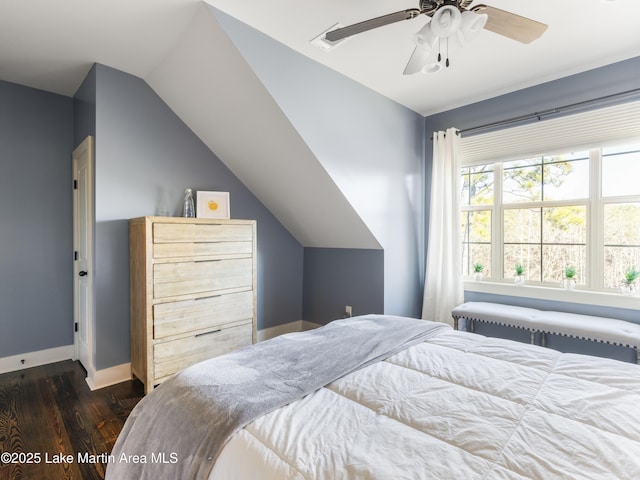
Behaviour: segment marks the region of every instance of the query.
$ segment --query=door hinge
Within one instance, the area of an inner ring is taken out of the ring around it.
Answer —
[[[73,183],[73,189],[76,190],[78,189],[78,180],[75,180],[74,178]]]
[[[76,321],[74,324],[74,332],[78,332],[78,324]]]
[[[78,251],[74,251],[74,261],[77,261],[78,259]]]

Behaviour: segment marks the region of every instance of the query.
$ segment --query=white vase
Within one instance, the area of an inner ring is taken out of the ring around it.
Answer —
[[[478,281],[482,281],[483,279],[483,273],[481,272],[474,272],[473,279],[473,280]]]
[[[575,279],[571,278],[564,278],[561,283],[561,286],[566,290],[574,290],[576,286],[576,282]]]
[[[635,295],[635,284],[633,283],[628,283],[624,282],[620,285],[619,289],[620,293],[624,295]]]
[[[514,280],[515,285],[524,285],[525,281],[525,276],[523,275],[515,275]]]

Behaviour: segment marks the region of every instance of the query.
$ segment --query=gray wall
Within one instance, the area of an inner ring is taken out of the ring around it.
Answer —
[[[639,88],[640,56],[631,59],[538,85],[427,117],[425,125],[426,139],[430,138],[433,131],[454,127],[464,129],[523,115],[540,112],[557,107],[581,102],[595,98]],[[427,145],[428,158],[431,159],[431,145]],[[584,111],[595,108],[592,106],[580,110]]]
[[[194,135],[142,80],[100,65],[91,70],[74,100],[0,81],[0,327],[0,357],[72,344],[72,240],[71,151],[88,133],[96,134],[96,367],[102,369],[129,361],[128,264],[127,221],[130,217],[153,214],[167,208],[174,214],[179,213],[183,188],[231,191],[232,217],[258,219],[259,246],[259,329],[302,319],[305,296],[305,315],[323,322],[349,302],[357,313],[378,310],[380,276],[384,276],[384,308],[387,313],[419,315],[423,256],[421,190],[421,173],[422,119],[336,74],[285,50],[270,52],[292,64],[292,70],[277,95],[316,152],[331,152],[332,159],[318,154],[338,183],[359,182],[370,187],[346,193],[359,205],[373,192],[380,192],[365,181],[365,173],[396,189],[393,196],[383,198],[385,207],[361,213],[385,249],[383,268],[374,267],[368,288],[358,294],[356,287],[347,301],[329,292],[328,302],[309,295],[312,282],[340,279],[340,266],[357,264],[372,251],[344,251],[342,257],[327,249],[303,249],[262,205]],[[427,139],[431,131],[452,126],[462,128],[636,87],[640,57],[623,62],[426,118]],[[328,126],[323,117],[333,116],[337,104],[350,114],[340,123]],[[303,85],[309,96],[284,95],[292,81]],[[619,309],[604,309],[600,313],[624,319]],[[526,298],[500,298],[504,303],[527,304]],[[583,305],[562,304],[566,311],[579,311]],[[304,277],[309,283],[303,295],[303,262],[307,261]],[[431,144],[427,142],[425,155],[430,166]],[[474,293],[473,300],[493,298]],[[362,146],[362,154],[354,154],[353,147]],[[342,137],[349,138],[349,144],[335,141]],[[546,303],[533,301],[530,305],[544,307]],[[429,188],[430,176],[427,170],[425,189]]]
[[[384,254],[383,250],[306,248],[304,252],[304,286],[303,319],[315,323],[324,324],[344,316],[346,305],[351,305],[353,316],[371,313],[384,313]]]
[[[454,127],[463,129],[536,112],[629,90],[639,88],[640,56],[632,59],[557,80],[425,118],[425,137],[429,138],[433,131]],[[617,318],[639,322],[638,311],[603,307],[590,306],[566,302],[552,302],[527,298],[502,296],[470,292],[465,292],[465,301],[495,301],[501,303],[525,306],[547,310],[555,310]],[[620,350],[605,346],[559,338],[555,338],[550,341],[550,346],[565,350],[596,354],[601,354],[629,360],[631,355],[626,349]],[[425,154],[427,169],[425,177],[426,198],[429,199],[432,155],[431,142],[427,142]],[[491,332],[516,338],[522,337],[516,330],[495,328],[488,326],[481,326],[478,333],[487,333]]]
[[[81,85],[76,92],[73,98],[73,121],[74,145],[78,146],[86,137],[90,135],[95,137],[96,131],[96,66],[95,63],[89,71]]]
[[[424,260],[423,227],[424,208],[423,197],[423,117],[332,70],[298,53],[258,31],[219,11],[213,10],[217,19],[271,95],[384,249],[384,296],[384,313],[414,316],[420,316],[422,291],[420,286]],[[322,316],[320,312],[312,312],[305,308],[305,313]],[[353,250],[347,250],[343,255],[358,254]],[[336,272],[341,265],[335,265]]]
[[[73,344],[72,225],[71,157],[72,145],[72,102],[70,98],[0,81],[0,330],[0,357],[4,357]]]
[[[97,65],[90,75],[95,75],[96,191],[95,303],[96,369],[103,369],[129,361],[129,287],[128,218],[156,214],[166,209],[173,215],[180,215],[184,188],[230,191],[232,218],[256,218],[258,225],[258,329],[299,320],[302,314],[303,248],[247,189],[162,101],[143,80],[102,65]],[[90,132],[91,115],[85,113],[85,120],[89,125],[76,125],[76,132]],[[90,77],[79,94],[90,92],[92,81]],[[85,97],[83,104],[92,103]]]

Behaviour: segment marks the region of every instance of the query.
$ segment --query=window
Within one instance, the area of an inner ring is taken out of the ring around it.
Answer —
[[[602,150],[602,187],[604,250],[602,259],[604,284],[604,288],[613,288],[618,286],[626,271],[631,265],[640,268],[640,144],[626,147],[606,148]]]
[[[494,281],[513,281],[516,263],[523,265],[528,283],[557,286],[563,277],[566,266],[575,268],[577,284],[583,288],[602,290],[617,288],[629,267],[640,267],[640,151],[640,144],[551,155],[462,167],[462,261],[464,274],[471,275],[475,264],[483,264],[485,278]]]
[[[493,204],[494,173],[491,164],[478,167],[462,168],[462,197],[461,204],[466,207],[462,214],[463,268],[465,274],[470,275],[473,270],[473,263],[481,263],[484,267],[483,274],[491,276],[491,221],[492,211],[489,207]]]

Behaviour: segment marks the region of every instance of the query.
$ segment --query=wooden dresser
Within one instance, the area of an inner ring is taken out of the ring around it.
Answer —
[[[146,393],[171,375],[195,363],[252,344],[256,339],[256,222],[252,220],[221,220],[168,217],[143,217],[130,220],[130,279],[131,357],[132,373],[144,383]]]

